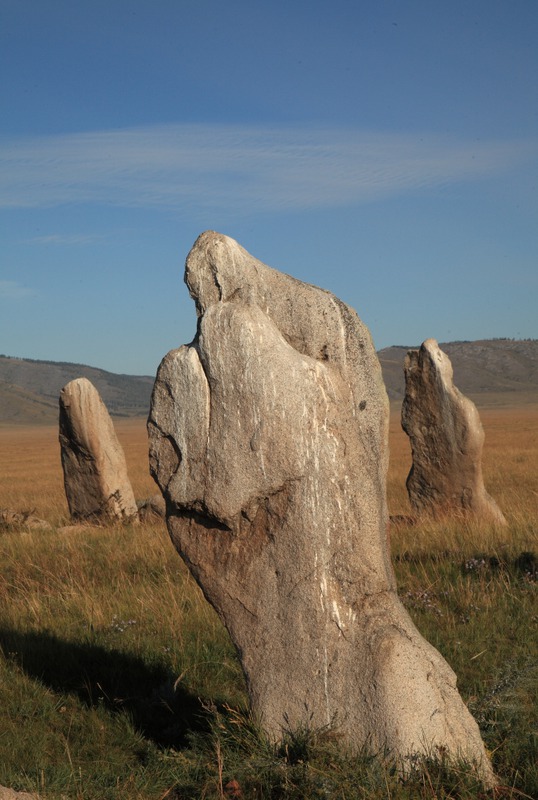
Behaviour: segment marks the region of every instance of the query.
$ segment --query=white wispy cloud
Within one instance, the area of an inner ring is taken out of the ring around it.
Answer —
[[[23,286],[16,281],[4,280],[0,280],[0,299],[17,299],[29,296],[33,296],[35,294],[34,290]]]
[[[43,245],[83,245],[94,244],[105,239],[104,235],[82,234],[51,234],[32,237],[29,241],[36,244]]]
[[[370,133],[361,131],[300,128],[289,129],[177,124],[134,129],[60,135],[0,142],[0,167],[2,171],[0,207],[49,207],[71,203],[103,203],[129,207],[203,207],[223,209],[265,211],[340,206],[450,183],[480,178],[521,163],[537,152],[537,142],[454,141],[441,137]]]

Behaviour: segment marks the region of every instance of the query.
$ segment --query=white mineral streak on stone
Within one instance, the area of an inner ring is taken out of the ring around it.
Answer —
[[[124,453],[117,438],[111,418],[97,390],[87,378],[79,378],[68,383],[61,391],[59,401],[60,408],[59,433],[65,492],[71,516],[75,519],[100,518],[112,520],[136,520],[138,516],[137,506],[128,476]]]
[[[402,408],[402,428],[410,436],[413,464],[407,479],[407,487],[411,504],[418,515],[441,516],[448,514],[470,514],[485,522],[504,525],[506,521],[500,509],[484,488],[481,464],[484,434],[476,406],[454,386],[452,363],[434,339],[427,339],[419,350],[408,351],[404,364],[406,391]]]
[[[387,546],[385,485],[387,462],[388,404],[379,364],[368,332],[353,310],[327,292],[268,268],[226,236],[207,231],[197,240],[186,262],[186,279],[200,318],[195,342],[164,357],[156,379],[149,422],[151,470],[167,500],[167,522],[171,538],[228,629],[242,663],[252,707],[271,736],[279,738],[285,725],[335,726],[351,748],[389,749],[402,759],[439,748],[474,761],[486,784],[494,780],[477,728],[455,688],[455,676],[441,656],[421,638],[398,599]]]

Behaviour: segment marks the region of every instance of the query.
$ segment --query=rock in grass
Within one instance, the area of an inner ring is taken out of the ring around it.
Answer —
[[[277,272],[253,258],[232,239],[208,231],[197,240],[186,262],[186,280],[200,318],[194,342],[171,352],[163,359],[155,383],[148,426],[151,470],[166,499],[168,528],[173,542],[231,634],[245,674],[252,708],[269,734],[278,740],[286,728],[335,726],[348,748],[388,751],[405,760],[420,754],[450,753],[474,761],[485,784],[494,780],[476,724],[456,691],[456,677],[439,653],[420,636],[397,596],[386,538],[387,512],[385,492],[387,460],[388,405],[379,363],[368,331],[353,310],[330,293]]]
[[[51,530],[52,526],[46,521],[41,519],[34,515],[33,511],[29,511],[19,512],[12,509],[2,508],[0,511],[0,530],[21,530],[25,531],[32,530]]]
[[[0,800],[39,800],[38,795],[25,792],[19,792],[4,786],[0,786]]]
[[[158,493],[138,503],[138,511],[139,519],[143,522],[150,522],[158,520],[164,520],[166,516],[166,508],[164,499],[162,494]]]
[[[91,382],[85,378],[79,378],[68,383],[61,391],[59,401],[60,408],[59,433],[65,490],[70,513],[74,520],[88,519],[106,521],[121,521],[137,519],[138,510],[128,476],[124,453],[115,433],[112,421],[98,392]]]
[[[506,521],[499,507],[485,490],[482,473],[482,455],[484,432],[476,406],[454,386],[452,365],[448,357],[443,353],[434,339],[427,339],[418,350],[411,350],[407,353],[404,364],[406,390],[402,408],[402,426],[410,439],[413,463],[406,482],[410,502],[417,515],[435,517],[458,514],[471,514],[483,521],[505,526]]]

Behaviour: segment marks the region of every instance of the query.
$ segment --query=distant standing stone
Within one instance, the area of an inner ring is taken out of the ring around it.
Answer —
[[[240,657],[254,713],[271,736],[279,739],[284,728],[335,726],[347,748],[390,752],[403,759],[440,750],[475,761],[485,784],[495,781],[476,725],[457,692],[455,675],[439,653],[421,637],[397,596],[387,544],[386,472],[388,456],[388,403],[379,364],[368,330],[352,309],[330,293],[272,269],[256,260],[231,238],[208,231],[197,240],[186,261],[186,281],[200,317],[195,341],[169,353],[162,361],[154,387],[149,422],[150,468],[166,499],[167,522],[171,538],[228,629]]]
[[[418,350],[411,350],[407,353],[404,364],[406,390],[402,408],[402,426],[410,439],[413,463],[407,479],[407,486],[410,502],[417,515],[437,517],[445,515],[472,514],[484,521],[505,525],[506,521],[500,509],[484,488],[481,463],[484,433],[476,406],[454,386],[452,365],[447,355],[443,353],[434,339],[427,339]]]
[[[118,440],[109,414],[98,392],[90,381],[85,378],[80,378],[70,382],[61,390],[59,402],[60,407],[59,434],[65,490],[71,516],[75,519],[132,520],[137,518],[138,510],[128,475],[124,453]]]

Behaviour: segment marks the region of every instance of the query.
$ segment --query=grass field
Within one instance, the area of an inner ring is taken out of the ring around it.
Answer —
[[[426,763],[404,783],[388,761],[368,755],[350,758],[339,744],[337,731],[289,731],[279,749],[269,743],[248,715],[243,677],[228,637],[170,544],[163,524],[70,532],[57,529],[68,521],[55,427],[0,428],[0,507],[32,512],[53,524],[52,531],[0,531],[0,784],[52,797],[95,799],[178,798],[486,798],[466,768],[448,770],[443,763]],[[484,471],[486,485],[510,523],[506,530],[459,522],[394,527],[391,538],[400,595],[421,632],[441,651],[458,675],[460,691],[478,721],[502,785],[497,797],[538,797],[538,647],[536,602],[538,534],[538,406],[528,405],[515,409],[485,409],[480,413],[486,432]],[[116,423],[137,500],[156,492],[147,470],[147,446],[143,420]],[[391,515],[409,515],[404,481],[411,461],[407,439],[393,414],[388,492]]]

